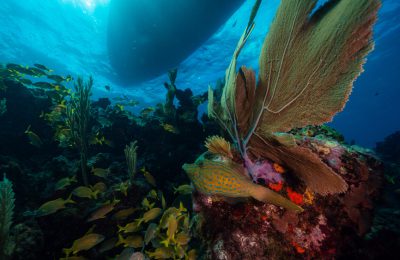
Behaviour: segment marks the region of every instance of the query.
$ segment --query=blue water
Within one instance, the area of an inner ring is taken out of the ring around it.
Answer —
[[[149,81],[126,88],[122,88],[110,80],[115,74],[108,61],[106,39],[108,11],[107,0],[1,0],[0,5],[0,62],[4,63],[11,62],[29,65],[36,63],[44,64],[61,74],[84,75],[93,75],[95,79],[94,97],[106,96],[110,97],[124,94],[141,99],[142,105],[153,104],[164,99],[165,90],[162,84],[168,77],[164,75]],[[398,77],[400,70],[399,62],[400,58],[400,0],[384,0],[375,32],[376,47],[374,52],[368,56],[365,72],[358,78],[349,101],[344,111],[337,115],[331,125],[343,133],[348,141],[354,140],[357,144],[370,147],[389,134],[400,129],[400,81]],[[240,9],[205,43],[180,64],[177,85],[180,89],[189,87],[196,93],[204,92],[208,86],[223,76],[237,42],[246,24],[253,1],[246,1]],[[256,20],[256,27],[238,63],[257,69],[260,48],[279,3],[279,0],[264,0]],[[105,84],[112,86],[112,92],[107,92],[104,88]]]

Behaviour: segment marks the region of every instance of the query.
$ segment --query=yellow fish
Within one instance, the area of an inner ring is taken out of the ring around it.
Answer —
[[[103,178],[106,178],[109,173],[109,170],[108,169],[98,168],[92,168],[91,172],[96,176]]]
[[[150,203],[148,199],[146,198],[144,198],[141,204],[142,204],[143,208],[146,210],[152,209],[154,207],[155,203]]]
[[[197,253],[195,249],[193,249],[189,251],[186,258],[184,259],[187,260],[196,260],[197,258]]]
[[[112,218],[116,220],[123,220],[125,219],[134,213],[139,209],[136,208],[130,208],[126,209],[123,209],[115,213]]]
[[[121,104],[117,103],[116,105],[115,103],[115,107],[117,107],[120,111],[124,111],[124,106]]]
[[[184,170],[192,181],[197,190],[205,194],[214,195],[220,195],[228,197],[238,198],[251,197],[262,202],[269,203],[286,208],[287,209],[299,212],[304,211],[301,207],[280,195],[265,187],[254,183],[244,174],[244,168],[240,165],[234,163],[211,161],[201,157],[193,164],[184,164],[183,167]]]
[[[147,223],[148,222],[155,219],[161,214],[162,210],[161,208],[153,208],[148,211],[144,213],[142,218],[138,219],[139,223],[139,225],[143,222]]]
[[[179,130],[177,128],[170,124],[166,123],[162,123],[161,125],[164,130],[172,133],[177,134],[179,133]]]
[[[147,182],[154,186],[156,186],[156,182],[154,177],[145,169],[145,168],[144,166],[141,170],[141,171],[143,174]]]
[[[114,245],[117,246],[122,245],[125,247],[141,248],[143,245],[143,238],[139,235],[132,235],[125,238],[120,234],[118,234],[118,242]]]
[[[76,188],[72,191],[72,194],[78,197],[92,199],[97,199],[97,195],[98,197],[99,190],[93,190],[89,187],[84,186],[80,186]]]
[[[118,226],[118,230],[119,234],[121,232],[127,233],[136,232],[140,230],[140,224],[139,220],[136,220],[132,222],[127,224],[123,227],[122,226]]]
[[[86,260],[88,259],[82,256],[69,256],[67,257],[63,258],[65,257],[58,259],[61,260]]]
[[[177,234],[175,240],[178,245],[183,246],[188,244],[191,238],[189,234],[182,232]]]
[[[150,258],[159,259],[166,259],[173,258],[174,254],[174,252],[172,248],[162,247],[158,248],[154,250],[156,251],[150,252],[152,251],[146,251],[146,253]]]
[[[59,198],[55,200],[49,201],[40,206],[38,210],[36,212],[36,216],[44,216],[52,214],[58,211],[58,210],[62,209],[66,207],[66,204],[70,204],[75,203],[72,199],[71,201],[71,194],[66,200]]]
[[[161,241],[161,244],[164,244],[167,248],[171,242],[175,242],[175,234],[177,231],[178,227],[178,223],[176,217],[177,216],[171,215],[168,217],[167,226],[167,237],[165,240]]]
[[[126,196],[128,195],[128,191],[130,186],[129,181],[124,181],[126,182],[121,182],[120,184],[114,185],[114,189],[115,191],[119,191],[120,192]]]
[[[40,147],[43,143],[41,139],[37,134],[30,130],[31,129],[31,125],[29,125],[25,132],[25,133],[28,137],[30,141],[30,145],[31,144],[37,147]]]
[[[61,190],[67,187],[73,183],[77,182],[76,176],[75,175],[71,177],[66,177],[59,180],[55,185],[55,190]]]
[[[145,118],[149,116],[153,111],[154,111],[156,110],[152,107],[149,107],[142,109],[140,113],[141,116]]]
[[[105,192],[107,189],[107,187],[105,183],[101,182],[97,182],[95,185],[91,186],[92,190],[95,191],[99,191],[99,193]]]
[[[161,200],[162,208],[165,209],[166,207],[166,201],[164,196],[162,192],[161,193]]]
[[[72,247],[68,249],[64,249],[64,252],[68,258],[71,253],[75,255],[76,254],[81,251],[89,250],[98,244],[102,242],[105,238],[103,235],[94,233],[90,233],[92,234],[87,234],[80,238],[74,241]]]
[[[183,185],[178,186],[180,187],[174,188],[174,193],[178,193],[184,195],[191,194],[193,190],[193,187],[191,185],[185,184]]]
[[[111,202],[108,202],[92,213],[88,219],[87,222],[90,222],[99,219],[105,218],[105,216],[109,213],[114,210],[115,205],[119,202],[119,200],[115,200]]]
[[[152,189],[148,194],[147,197],[154,198],[152,199],[157,199],[158,195],[156,190]]]

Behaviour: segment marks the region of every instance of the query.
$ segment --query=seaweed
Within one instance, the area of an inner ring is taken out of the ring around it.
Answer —
[[[91,91],[93,84],[93,79],[94,78],[90,77],[88,82],[85,84],[82,78],[78,78],[77,82],[74,86],[75,90],[75,94],[72,94],[70,102],[67,106],[67,124],[70,130],[74,144],[78,148],[80,152],[81,171],[82,175],[83,182],[86,186],[89,184],[87,170],[88,144],[89,139],[88,137],[88,133],[90,130],[88,125],[90,116],[90,112],[91,100],[90,102]]]

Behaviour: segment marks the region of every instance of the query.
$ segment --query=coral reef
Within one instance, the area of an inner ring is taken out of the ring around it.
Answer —
[[[333,147],[330,140],[323,141],[308,137],[302,137],[298,142],[300,146],[310,149],[321,156],[322,160],[327,161],[334,157],[337,161],[338,173],[349,185],[349,190],[344,194],[324,197],[315,193],[304,187],[293,190],[290,185],[294,183],[289,181],[282,185],[280,192],[286,192],[290,199],[304,208],[304,212],[298,214],[284,210],[271,204],[264,204],[253,200],[233,203],[229,200],[213,195],[206,195],[198,192],[194,194],[194,210],[198,212],[201,221],[198,228],[199,232],[207,246],[203,256],[208,259],[271,259],[328,259],[347,256],[351,257],[367,255],[369,251],[363,237],[371,226],[373,217],[373,206],[379,198],[383,166],[377,159],[370,155],[360,153],[349,146],[337,143]],[[285,176],[290,175],[290,170],[282,174]],[[321,153],[321,149],[326,152]]]

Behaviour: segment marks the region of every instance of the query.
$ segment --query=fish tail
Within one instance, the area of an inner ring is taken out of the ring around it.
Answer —
[[[123,227],[119,225],[117,226],[118,228],[118,233],[123,232],[125,230],[124,227]]]
[[[25,131],[25,133],[28,133],[30,131],[31,127],[31,125],[29,125]]]
[[[277,193],[271,190],[260,185],[253,185],[250,190],[250,195],[254,198],[262,202],[270,203],[279,206],[283,207],[289,210],[291,210],[297,212],[302,212],[303,208],[289,200]]]
[[[66,257],[67,260],[68,258],[72,252],[73,251],[72,248],[63,248],[63,251]]]
[[[123,238],[122,234],[119,233],[118,236],[118,240],[116,244],[115,245],[116,248],[118,246],[125,243],[125,239]]]
[[[70,194],[66,200],[65,199],[65,203],[77,203],[73,200],[72,199],[72,193],[70,193]]]

